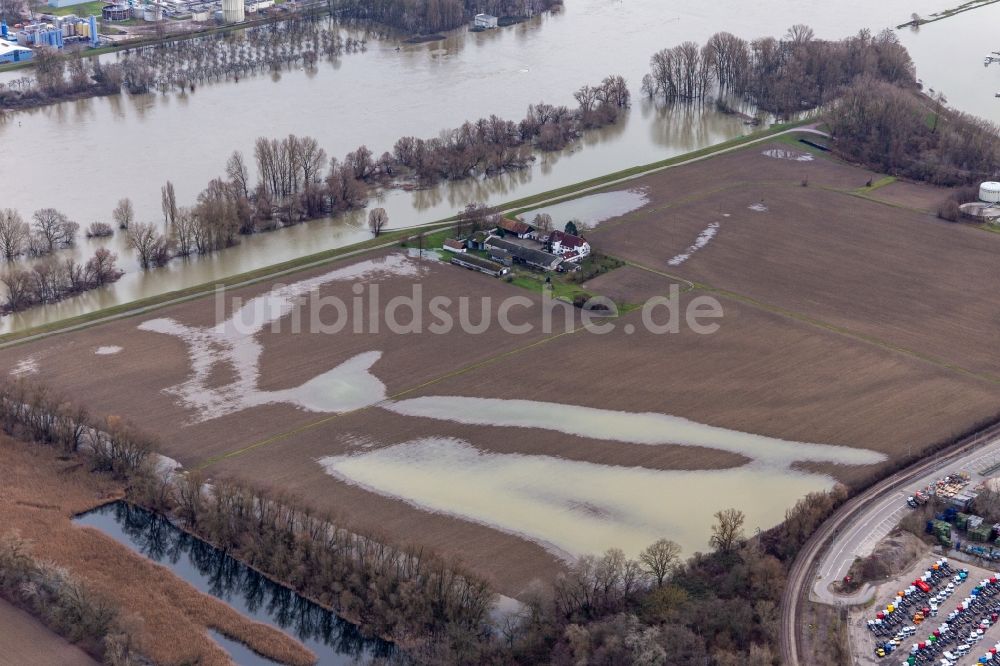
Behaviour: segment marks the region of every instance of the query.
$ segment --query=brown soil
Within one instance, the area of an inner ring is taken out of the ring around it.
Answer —
[[[667,279],[656,273],[632,266],[625,266],[596,277],[580,286],[592,293],[605,296],[618,303],[638,305],[655,296],[669,296],[671,284],[678,284],[684,290],[686,284]]]
[[[876,585],[896,576],[914,565],[917,559],[926,555],[928,548],[927,544],[918,537],[907,531],[896,530],[876,544],[872,555],[882,561],[888,569],[887,577],[881,580],[866,581],[861,574],[860,560],[856,560],[850,569],[849,574],[852,578],[849,590],[840,580],[831,586],[837,593],[850,593],[855,591],[864,583],[872,583]]]
[[[28,542],[33,556],[66,568],[72,577],[117,604],[123,611],[125,625],[137,633],[141,651],[159,664],[230,664],[230,659],[206,634],[210,627],[284,663],[308,665],[315,659],[304,646],[277,630],[244,617],[219,600],[203,594],[169,572],[94,529],[75,527],[70,517],[121,495],[121,486],[102,476],[89,473],[79,460],[62,460],[48,448],[25,444],[0,436],[0,525],[5,533],[12,531]]]
[[[724,298],[725,316],[716,335],[624,333],[598,336],[583,331],[555,339],[494,363],[435,382],[403,397],[450,395],[549,401],[638,412],[653,410],[731,429],[796,440],[872,448],[894,458],[948,436],[995,411],[1000,389],[928,364]],[[343,452],[360,442],[381,446],[433,435],[464,439],[488,451],[548,455],[594,462],[662,469],[711,469],[743,464],[743,458],[714,450],[668,446],[656,447],[605,442],[543,430],[505,429],[408,418],[374,408],[343,416],[315,419],[316,426],[212,465],[209,473],[235,476],[295,492],[322,507],[342,513],[351,524],[389,536],[392,540],[422,544],[456,558],[495,584],[505,594],[518,595],[536,578],[551,578],[562,566],[540,547],[488,528],[430,513],[334,480],[322,472],[315,459]],[[849,483],[870,477],[876,468],[809,465]],[[641,312],[632,312],[619,322],[639,324]]]
[[[948,198],[950,189],[921,184],[902,181],[897,181],[886,186],[878,188],[867,195],[877,200],[931,213],[936,214],[938,205]]]
[[[1000,317],[1000,296],[990,279],[1000,247],[1000,236],[962,225],[940,222],[932,216],[874,202],[830,187],[843,179],[843,169],[851,169],[859,180],[867,173],[819,158],[813,162],[795,163],[795,171],[809,175],[810,186],[804,189],[797,182],[726,180],[727,167],[716,172],[715,160],[678,169],[689,184],[684,200],[663,200],[659,191],[677,188],[671,170],[637,181],[653,192],[651,206],[602,226],[591,233],[591,241],[606,252],[721,290],[729,292],[872,339],[878,345],[900,347],[940,363],[989,376],[992,381],[1000,382],[1000,359],[993,350]],[[788,169],[785,163],[750,150],[726,157],[726,162],[742,162],[741,173],[768,177]],[[712,221],[720,223],[717,236],[680,266],[667,266],[668,259],[683,252]],[[763,201],[768,212],[750,211],[747,206]],[[700,188],[690,177],[693,172],[702,179]]]
[[[82,398],[94,413],[120,415],[163,437],[162,452],[190,466],[216,455],[241,447],[323,416],[284,404],[269,405],[191,426],[193,414],[161,391],[185,380],[190,368],[185,345],[175,337],[137,330],[140,323],[153,318],[170,317],[190,326],[214,325],[217,308],[212,297],[144,315],[0,351],[0,367],[14,367],[19,359],[32,355],[38,360],[39,374],[34,377],[72,397]],[[383,354],[371,370],[386,386],[390,394],[416,386],[441,374],[535,342],[544,336],[540,331],[523,335],[508,335],[495,325],[474,338],[463,334],[457,325],[450,335],[421,334],[417,336],[387,332],[383,321],[379,334],[353,333],[350,327],[335,335],[307,332],[312,312],[308,305],[303,308],[303,333],[294,333],[287,323],[276,332],[269,327],[257,337],[265,347],[260,364],[260,389],[279,390],[299,385],[363,352],[378,350]],[[493,322],[502,299],[513,295],[528,296],[537,304],[541,296],[509,286],[498,280],[441,262],[429,265],[429,274],[420,279],[425,303],[436,296],[473,298],[471,321],[479,321],[479,296],[491,299]],[[380,301],[384,304],[394,297],[412,294],[413,278],[396,278],[379,282]],[[337,283],[319,290],[321,297],[336,296],[349,305],[354,297],[350,283]],[[271,283],[230,292],[245,300],[271,289]],[[107,343],[123,347],[121,353],[97,357],[92,350]],[[211,379],[213,385],[227,382],[232,367],[218,366]],[[330,266],[295,275],[294,281],[330,272]],[[526,310],[515,307],[510,317],[515,324]],[[325,311],[323,321],[332,322],[332,315]],[[401,311],[399,321],[408,322],[408,315]],[[294,278],[284,277],[279,284],[289,284]],[[425,311],[425,322],[434,321]],[[534,308],[536,318],[541,308]]]
[[[726,311],[716,335],[642,333],[640,311],[628,313],[611,336],[578,333],[547,339],[540,333],[508,336],[495,326],[483,335],[293,334],[287,330],[262,332],[261,387],[269,390],[295,386],[364,351],[383,351],[373,370],[392,396],[445,395],[531,399],[629,411],[656,411],[726,428],[788,439],[876,449],[893,458],[882,467],[811,466],[851,484],[1000,412],[1000,361],[993,352],[1000,315],[1000,297],[989,278],[1000,250],[1000,237],[852,194],[876,174],[821,157],[805,163],[764,157],[765,149],[795,150],[777,141],[639,179],[633,185],[649,189],[650,203],[640,210],[604,223],[588,235],[597,250],[652,268],[624,267],[590,281],[587,288],[633,304],[668,292],[673,281],[654,270],[699,283],[682,301],[707,293],[719,299]],[[0,368],[36,354],[43,380],[83,400],[96,412],[122,414],[163,437],[163,452],[191,467],[230,454],[207,468],[211,475],[232,474],[293,492],[341,513],[349,524],[387,534],[393,541],[421,543],[460,559],[509,594],[521,591],[536,578],[552,578],[563,566],[535,544],[479,525],[429,513],[336,481],[322,473],[314,459],[345,450],[351,440],[363,439],[380,446],[428,435],[458,436],[488,450],[552,455],[594,462],[668,469],[710,469],[742,464],[741,457],[705,449],[614,444],[542,431],[477,427],[398,417],[376,407],[339,416],[310,413],[285,405],[270,405],[196,425],[163,389],[183,381],[188,371],[186,351],[178,339],[136,330],[142,320],[169,316],[191,326],[215,324],[215,303],[205,298],[156,312],[0,351]],[[495,306],[507,295],[538,297],[500,281],[442,264],[421,280],[425,296],[491,296]],[[678,267],[666,265],[714,221],[720,224],[717,236]],[[939,195],[908,184],[874,191],[916,202]],[[382,301],[411,291],[412,278],[381,281]],[[321,295],[353,296],[347,283],[321,288]],[[125,348],[115,356],[93,356],[93,349],[108,343]],[[233,292],[247,299],[271,287],[263,284]],[[285,283],[327,272],[325,267],[281,280]],[[640,331],[627,336],[620,326],[628,322]],[[766,213],[748,209],[763,202]]]
[[[28,664],[35,666],[94,666],[98,663],[82,651],[46,628],[40,621],[0,599],[0,663],[13,665]]]

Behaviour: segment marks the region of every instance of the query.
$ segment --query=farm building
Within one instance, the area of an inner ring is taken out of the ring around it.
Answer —
[[[521,221],[506,218],[502,218],[499,223],[498,227],[507,233],[514,235],[519,238],[529,238],[533,234],[534,230],[531,226]]]
[[[515,262],[524,264],[530,267],[545,271],[555,271],[562,261],[560,257],[544,251],[530,248],[493,236],[486,240],[486,247],[493,257],[498,250],[506,251]]]
[[[581,237],[577,236],[561,231],[556,230],[551,233],[549,240],[553,254],[557,255],[568,261],[574,261],[587,256],[591,253],[591,248],[588,242]]]
[[[476,15],[473,20],[473,29],[478,30],[483,30],[496,29],[498,26],[498,18],[488,14],[481,13]]]
[[[474,255],[464,254],[453,256],[450,263],[455,265],[485,273],[493,276],[498,277],[510,271],[509,269],[498,263]]]
[[[0,63],[20,62],[31,59],[33,55],[32,50],[6,40],[0,39]]]
[[[486,250],[486,242],[490,235],[490,234],[484,231],[476,231],[467,241],[467,245],[469,249],[478,250]]]
[[[443,248],[444,250],[456,253],[464,253],[466,250],[465,244],[461,241],[454,239],[446,239],[443,244]]]

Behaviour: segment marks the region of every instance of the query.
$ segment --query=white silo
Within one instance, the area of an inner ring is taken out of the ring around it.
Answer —
[[[222,0],[222,6],[223,16],[226,23],[230,23],[241,22],[245,20],[245,7],[244,0]]]
[[[981,184],[979,192],[979,199],[983,202],[996,204],[1000,202],[1000,182],[996,182],[988,181]]]

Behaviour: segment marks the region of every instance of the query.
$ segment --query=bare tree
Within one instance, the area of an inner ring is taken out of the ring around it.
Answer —
[[[196,221],[193,213],[190,208],[183,207],[178,210],[174,223],[171,227],[171,236],[176,248],[176,254],[179,256],[188,256],[195,250],[195,239],[197,234]]]
[[[129,246],[137,253],[140,264],[144,270],[154,266],[163,265],[167,258],[167,239],[157,231],[153,224],[147,223],[133,223],[127,234]]]
[[[165,224],[174,224],[177,214],[176,194],[172,182],[168,180],[165,185],[161,188],[161,208],[163,212]]]
[[[0,18],[4,19],[8,25],[13,25],[20,21],[24,7],[24,0],[0,0]]]
[[[536,214],[532,222],[532,226],[534,226],[536,230],[546,233],[550,232],[553,227],[553,221],[551,215],[545,213]]]
[[[12,260],[25,251],[30,231],[28,224],[24,222],[17,210],[9,209],[0,209],[0,254],[8,261]]]
[[[101,286],[110,282],[117,280],[122,274],[116,265],[117,259],[117,255],[106,248],[98,248],[93,256],[85,265],[84,272],[86,280],[94,286]]]
[[[243,154],[237,150],[232,153],[227,162],[226,167],[226,173],[228,178],[234,183],[241,193],[243,197],[249,199],[250,193],[249,174]]]
[[[660,539],[648,547],[640,554],[639,559],[644,571],[656,581],[657,587],[662,587],[665,579],[673,570],[677,563],[680,552],[680,546],[676,543],[667,539]]]
[[[368,221],[369,227],[375,237],[379,236],[382,231],[389,221],[387,212],[383,207],[378,207],[371,210],[369,214]]]
[[[135,218],[135,212],[131,199],[126,197],[119,200],[112,214],[114,220],[118,225],[120,229],[127,230]]]
[[[714,513],[717,522],[712,527],[712,534],[708,543],[720,553],[728,553],[733,551],[744,538],[743,526],[745,521],[745,514],[737,509],[731,508]]]
[[[47,253],[53,252],[56,248],[73,245],[78,227],[76,223],[69,221],[66,215],[53,208],[45,208],[34,211],[32,229],[40,243],[40,248]]]

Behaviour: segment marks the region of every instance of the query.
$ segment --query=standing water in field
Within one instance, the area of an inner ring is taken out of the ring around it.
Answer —
[[[383,407],[398,414],[478,425],[552,430],[570,435],[645,445],[674,445],[707,447],[742,455],[772,467],[785,468],[798,461],[823,462],[853,465],[875,464],[886,460],[885,454],[861,448],[790,441],[698,423],[684,418],[658,413],[635,413],[545,402],[450,396],[432,396],[387,403]]]
[[[533,541],[556,556],[568,560],[587,554],[599,554],[614,546],[633,556],[666,534],[689,552],[704,549],[715,511],[736,505],[747,514],[747,527],[766,529],[781,521],[787,508],[806,494],[831,488],[835,481],[827,475],[777,468],[760,463],[722,470],[662,470],[591,463],[550,456],[498,453],[480,450],[465,441],[446,438],[428,438],[387,447],[322,458],[317,462],[334,478],[407,503],[424,510],[474,522]],[[684,498],[700,498],[694,503]]]
[[[454,516],[526,538],[567,559],[619,547],[632,556],[666,533],[690,552],[704,547],[715,512],[735,505],[746,513],[748,527],[766,529],[782,521],[786,509],[807,493],[831,489],[836,481],[828,475],[794,469],[796,461],[868,466],[887,459],[879,452],[859,448],[790,441],[703,424],[666,414],[625,412],[543,402],[446,396],[433,396],[385,403],[380,406],[401,415],[483,426],[544,429],[587,438],[651,446],[675,445],[711,448],[741,455],[751,460],[742,466],[715,470],[663,470],[592,463],[542,455],[500,453],[480,450],[468,442],[447,438],[427,438],[382,448],[363,448],[347,454],[319,458],[318,463],[334,478],[433,512]],[[683,501],[697,496],[697,503]]]
[[[637,188],[589,195],[576,199],[532,210],[517,216],[522,220],[529,223],[539,214],[547,214],[551,216],[554,229],[562,229],[568,221],[573,220],[579,223],[580,230],[591,229],[610,219],[624,215],[639,209],[646,205],[649,200],[646,188]]]
[[[391,656],[395,647],[385,641],[363,637],[356,626],[297,594],[288,588],[273,582],[220,550],[172,525],[169,521],[147,510],[121,502],[114,502],[77,517],[76,524],[97,529],[137,552],[164,566],[200,591],[220,599],[245,616],[283,631],[299,640],[318,657],[318,664],[336,666],[368,662],[374,658]],[[232,649],[241,666],[274,663],[231,641],[222,640],[223,649]]]
[[[258,388],[260,359],[264,348],[256,335],[292,312],[298,300],[327,284],[349,281],[368,281],[387,276],[419,277],[425,271],[419,261],[399,252],[383,257],[355,262],[316,277],[277,287],[242,304],[228,319],[214,326],[202,327],[188,326],[170,318],[151,319],[141,324],[138,329],[180,338],[187,347],[191,373],[185,381],[164,391],[176,397],[181,405],[195,411],[194,422],[206,421],[264,404],[289,403],[311,411],[326,413],[343,412],[373,404],[385,397],[385,385],[370,373],[370,368],[382,355],[378,350],[359,354],[297,387],[276,391],[266,391]],[[220,365],[231,368],[236,377],[227,384],[215,387],[211,382],[213,370]]]

